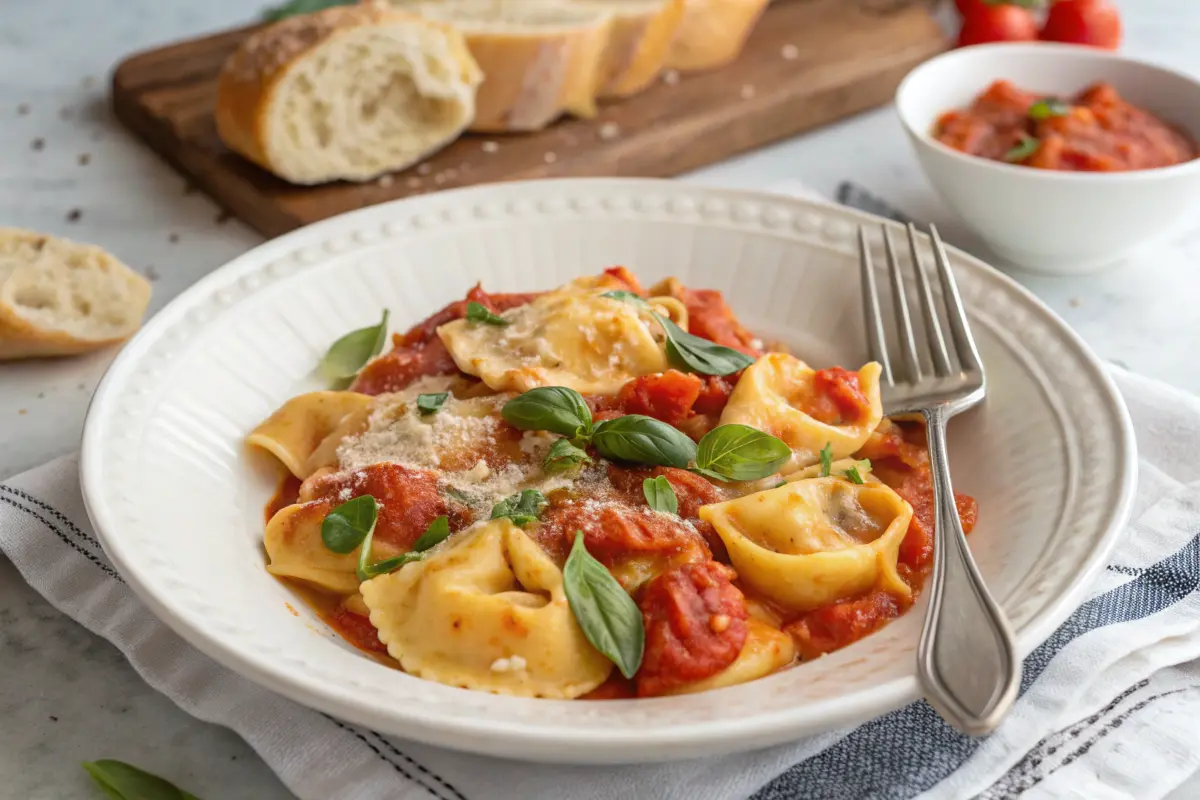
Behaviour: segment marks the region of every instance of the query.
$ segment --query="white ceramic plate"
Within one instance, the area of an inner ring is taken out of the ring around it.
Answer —
[[[568,180],[486,186],[377,206],[308,227],[261,246],[213,273],[162,310],[119,355],[95,395],[86,423],[81,469],[84,498],[105,550],[149,608],[196,647],[241,674],[313,708],[390,733],[450,747],[524,759],[565,762],[663,761],[761,747],[876,716],[919,697],[913,660],[924,605],[882,631],[835,654],[750,684],[687,697],[598,702],[517,699],[438,685],[376,664],[340,641],[264,568],[262,507],[274,488],[272,473],[242,445],[243,435],[290,396],[317,386],[310,373],[331,341],[391,308],[393,328],[403,329],[482,281],[490,291],[545,289],[616,263],[631,267],[647,284],[673,274],[691,286],[721,289],[745,323],[769,338],[780,337],[813,364],[858,366],[864,359],[855,242],[856,226],[879,219],[806,201],[653,181]],[[966,254],[951,253],[990,378],[987,405],[951,424],[951,449],[957,487],[978,498],[982,515],[971,541],[980,569],[1015,627],[1023,653],[1037,645],[1067,616],[1119,533],[1135,485],[1134,441],[1127,412],[1099,362],[1065,324],[1015,283]]]

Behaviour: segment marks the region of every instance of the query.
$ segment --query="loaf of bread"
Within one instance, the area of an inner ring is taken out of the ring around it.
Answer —
[[[392,4],[432,20],[448,23],[464,34],[470,52],[483,72],[484,79],[478,90],[475,118],[469,129],[481,132],[530,131],[542,129],[567,112],[587,119],[596,115],[596,101],[613,23],[613,15],[601,7],[562,0],[391,0]]]
[[[295,184],[314,184],[339,179],[362,181],[410,166],[455,140],[475,115],[475,90],[483,78],[460,33],[451,27],[375,3],[333,8],[283,20],[248,37],[224,65],[218,84],[216,119],[218,133],[227,146],[280,177]]]
[[[685,0],[565,0],[571,3],[605,10],[613,15],[612,27],[602,62],[598,92],[600,97],[625,97],[641,91],[654,81],[665,65],[685,10]]]
[[[667,60],[667,66],[677,70],[690,71],[713,69],[726,65],[736,59],[770,0],[686,0],[686,7]]]
[[[0,228],[0,360],[82,353],[125,340],[137,331],[151,295],[150,283],[102,249],[20,229]]]

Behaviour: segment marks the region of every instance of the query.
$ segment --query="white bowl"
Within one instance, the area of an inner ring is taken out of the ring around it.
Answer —
[[[152,611],[205,654],[271,689],[336,717],[433,744],[523,759],[570,762],[656,761],[748,750],[863,721],[918,698],[914,661],[924,602],[892,625],[836,653],[751,683],[697,695],[599,702],[542,700],[498,696],[425,681],[373,662],[340,639],[264,567],[262,510],[278,477],[243,446],[244,434],[291,396],[316,387],[312,369],[332,340],[391,308],[394,329],[404,329],[480,281],[495,292],[548,288],[612,264],[627,264],[648,284],[673,274],[689,285],[720,289],[743,320],[767,337],[784,341],[816,365],[865,361],[857,262],[857,226],[883,223],[877,217],[808,201],[654,181],[566,180],[493,184],[374,206],[319,223],[266,243],[207,276],[168,305],[122,350],[94,396],[85,429],[80,472],[86,505],[107,554]],[[1121,530],[1135,487],[1134,440],[1127,412],[1105,369],[1077,336],[1031,294],[983,263],[952,248],[950,255],[990,379],[987,403],[954,422],[949,435],[956,487],[977,497],[982,511],[970,543],[982,574],[1013,625],[1023,655],[1040,643],[1073,611]]]
[[[1118,261],[1142,245],[1175,233],[1194,219],[1200,200],[1200,160],[1166,168],[1106,174],[1051,171],[1006,164],[968,155],[940,143],[932,135],[937,118],[950,109],[964,108],[996,79],[1009,79],[1022,89],[1070,96],[1098,81],[1111,82],[1126,100],[1146,109],[1200,140],[1200,82],[1186,75],[1104,51],[1070,45],[1012,44],[974,46],[952,51],[925,62],[906,77],[897,92],[896,107],[927,178],[946,201],[1002,258],[1037,272],[1065,275],[1089,273]]]

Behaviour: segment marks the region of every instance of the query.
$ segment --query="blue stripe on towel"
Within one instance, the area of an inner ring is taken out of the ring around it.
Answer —
[[[923,700],[866,723],[823,752],[789,768],[757,792],[752,800],[802,800],[810,798],[825,800],[903,800],[930,789],[960,767],[984,741],[961,735],[947,724]],[[1113,624],[1141,619],[1173,606],[1200,587],[1200,535],[1181,550],[1141,573],[1138,577],[1085,603],[1044,643],[1025,660],[1021,692],[1025,692],[1065,646],[1086,633]]]

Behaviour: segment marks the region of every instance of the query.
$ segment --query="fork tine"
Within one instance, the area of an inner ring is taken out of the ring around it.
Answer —
[[[920,250],[916,238],[916,226],[908,222],[907,233],[913,265],[918,280],[922,310],[935,374],[941,377],[949,376],[952,370],[939,316],[928,277],[920,255]]]
[[[923,376],[917,351],[915,338],[904,285],[904,279],[887,225],[883,225],[883,232],[885,247],[893,294],[893,300],[901,342],[902,360],[904,367],[904,374],[901,378],[910,382],[920,381]]]
[[[964,370],[979,370],[981,363],[975,343],[971,334],[959,291],[951,269],[945,247],[935,226],[930,224],[930,233],[940,281],[947,310],[948,322],[958,355],[959,360]]]
[[[860,264],[864,318],[870,358],[881,365],[883,380],[887,386],[894,385],[890,363],[888,357],[886,339],[884,331],[876,281],[865,227],[859,226]]]

